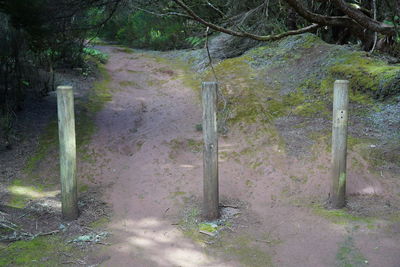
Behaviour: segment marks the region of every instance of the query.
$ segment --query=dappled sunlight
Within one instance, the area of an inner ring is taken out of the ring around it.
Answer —
[[[372,186],[368,186],[366,187],[360,191],[362,192],[360,193],[367,194],[375,194],[377,193],[374,187]]]
[[[149,217],[138,220],[128,219],[121,219],[118,223],[113,225],[114,230],[114,234],[124,241],[110,248],[116,252],[130,255],[135,251],[140,251],[139,255],[150,255],[150,257],[135,259],[139,262],[143,261],[150,266],[171,266],[194,267],[214,264],[216,260],[211,258],[202,252],[202,248],[194,243],[190,240],[185,238],[180,230],[172,226],[169,221],[164,220],[153,217]],[[122,264],[119,257],[115,257],[105,264]],[[135,265],[135,261],[128,263]]]
[[[152,240],[144,238],[136,237],[131,237],[133,238],[128,238],[129,243],[130,243],[137,246],[145,248],[148,247],[154,246],[155,244]]]
[[[136,97],[133,99],[140,101],[145,101],[148,99],[145,97]]]
[[[234,150],[234,145],[230,144],[219,144],[218,148],[220,152],[230,152]]]
[[[136,222],[135,222],[130,225],[134,226],[139,227],[155,227],[160,225],[160,222],[155,218],[146,218]]]
[[[26,186],[19,186],[15,185],[9,187],[9,191],[13,194],[17,195],[22,196],[33,198],[41,198],[54,197],[61,192],[59,191],[61,190],[48,191],[44,191],[38,190],[32,187]]]
[[[179,266],[197,266],[204,256],[203,254],[199,252],[194,250],[172,249],[167,249],[164,254],[167,259],[176,264]]]
[[[185,168],[195,168],[196,166],[188,164],[181,164],[180,167]]]

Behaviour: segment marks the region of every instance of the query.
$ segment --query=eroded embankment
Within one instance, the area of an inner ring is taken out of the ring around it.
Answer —
[[[350,47],[327,44],[311,33],[292,37],[250,50],[240,57],[223,60],[214,64],[216,74],[222,90],[228,101],[228,108],[223,115],[232,126],[241,123],[251,124],[255,123],[264,128],[279,147],[288,154],[303,157],[315,150],[329,150],[333,84],[336,79],[346,79],[350,81],[350,110],[349,141],[351,168],[384,171],[394,174],[400,172],[400,117],[396,115],[400,110],[400,64],[388,64],[384,57],[372,56],[366,52],[358,51]],[[197,71],[202,80],[215,80],[212,70],[197,67],[206,65],[208,59],[204,51],[185,52],[181,58],[193,65],[193,70]],[[319,148],[313,147],[319,143]]]

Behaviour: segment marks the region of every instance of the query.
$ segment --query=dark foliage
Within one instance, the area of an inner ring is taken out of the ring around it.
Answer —
[[[83,60],[85,41],[89,35],[96,31],[110,16],[116,9],[121,0],[91,0],[87,1],[65,0],[1,0],[0,5],[0,130],[0,136],[7,140],[17,111],[22,108],[25,97],[30,94],[37,96],[42,96],[54,89],[54,69],[61,67],[74,67],[83,65]],[[87,18],[94,7],[104,14],[102,20],[92,19]]]

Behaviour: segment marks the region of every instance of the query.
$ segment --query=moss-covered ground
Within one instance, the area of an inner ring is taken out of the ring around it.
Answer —
[[[59,188],[59,178],[57,171],[53,171],[53,176],[43,173],[41,167],[48,165],[43,169],[53,168],[58,169],[58,126],[56,121],[51,121],[45,129],[40,137],[36,151],[33,155],[29,157],[23,170],[23,175],[18,179],[14,179],[8,187],[8,191],[10,196],[8,205],[15,208],[24,208],[30,201],[49,197],[54,198],[60,193]],[[0,266],[65,266],[59,259],[65,259],[65,262],[72,262],[68,259],[68,255],[72,255],[78,259],[83,252],[66,243],[61,237],[55,236],[42,236],[29,241],[18,241],[0,250]],[[87,149],[92,137],[96,130],[94,119],[95,114],[103,107],[106,102],[111,100],[110,76],[103,65],[99,63],[98,66],[102,79],[94,83],[92,89],[79,98],[75,99],[76,125],[76,137],[78,157],[84,161],[91,163],[96,160],[96,155],[91,152]],[[84,181],[79,181],[79,192],[82,193],[88,191],[89,187]],[[94,222],[91,226],[95,228],[105,224],[108,219],[104,218]]]
[[[83,256],[83,251],[67,243],[59,237],[53,236],[49,237],[43,236],[45,237],[38,237],[30,241],[17,241],[2,249],[0,249],[0,266],[46,266],[50,267],[57,266],[64,266],[73,264],[75,260]]]
[[[336,255],[336,263],[338,267],[358,267],[369,266],[368,261],[365,257],[355,245],[352,237],[348,236],[340,245]]]
[[[185,61],[180,67],[184,66],[183,78],[189,81],[187,85],[199,90],[201,81],[213,81],[217,79],[227,102],[220,102],[220,123],[227,123],[230,127],[243,124],[256,124],[264,128],[264,135],[270,135],[272,143],[279,143],[282,150],[289,150],[296,145],[289,144],[291,137],[283,138],[282,135],[291,132],[302,137],[300,146],[324,142],[329,149],[329,138],[322,138],[331,132],[320,126],[321,120],[329,125],[331,118],[333,84],[336,79],[346,79],[350,81],[350,131],[349,148],[354,150],[357,143],[358,152],[370,163],[370,167],[386,166],[385,161],[399,166],[399,153],[390,153],[387,146],[377,145],[372,151],[368,145],[390,143],[392,148],[399,149],[400,135],[393,135],[389,133],[362,136],[361,132],[365,132],[371,128],[385,128],[396,130],[374,122],[384,120],[385,114],[378,115],[382,107],[394,107],[397,103],[391,100],[399,93],[400,64],[389,64],[378,56],[363,52],[354,47],[340,46],[327,44],[312,33],[289,37],[279,41],[264,44],[247,52],[241,56],[227,59],[214,63],[214,70],[197,67],[204,65],[204,53],[188,52],[180,57]],[[187,62],[195,66],[191,69],[187,69]],[[227,107],[223,111],[223,103],[227,103]],[[391,123],[400,123],[398,119]],[[302,150],[311,150],[310,146]]]
[[[342,224],[344,225],[354,223],[359,223],[363,224],[372,225],[374,221],[374,218],[357,216],[351,214],[345,209],[326,209],[326,208],[319,205],[313,205],[312,208],[313,213],[322,217],[336,224]]]
[[[11,195],[9,204],[14,207],[23,208],[28,201],[54,193],[59,187],[58,175],[42,177],[46,174],[41,173],[40,168],[43,164],[50,164],[58,169],[58,161],[54,159],[54,155],[57,155],[58,147],[58,126],[56,121],[51,121],[45,129],[39,139],[38,145],[34,154],[29,157],[24,168],[24,175],[19,179],[14,180],[8,189]],[[87,150],[87,146],[96,130],[94,119],[94,115],[101,109],[106,102],[111,100],[110,76],[103,65],[99,63],[98,66],[102,79],[94,83],[92,89],[88,91],[87,95],[81,98],[75,99],[76,125],[76,135],[77,151],[80,158],[88,162],[95,160],[95,155]],[[79,187],[81,191],[87,191],[87,185],[81,184]]]
[[[202,221],[200,211],[196,206],[192,206],[185,211],[184,215],[179,224],[185,236],[202,245],[208,244],[206,252],[213,256],[221,256],[225,258],[234,259],[238,260],[243,266],[250,267],[267,267],[272,266],[272,249],[261,248],[259,243],[257,243],[257,238],[263,239],[260,241],[269,244],[270,248],[281,243],[281,240],[275,239],[268,233],[261,237],[257,237],[243,231],[241,234],[233,233],[225,229],[232,226],[232,221],[226,221],[222,224],[217,226],[215,222],[210,222]],[[217,233],[214,237],[200,232],[203,231],[210,233]]]

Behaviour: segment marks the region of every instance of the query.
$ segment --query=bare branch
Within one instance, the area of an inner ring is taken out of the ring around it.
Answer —
[[[135,9],[145,12],[158,17],[176,16],[183,17],[189,19],[193,19],[192,17],[185,14],[180,13],[176,12],[158,13],[153,11],[138,7],[135,7]]]
[[[363,27],[372,31],[381,33],[388,36],[392,36],[396,34],[394,27],[390,25],[377,21],[369,17],[360,11],[352,7],[342,0],[332,0],[336,5],[338,7],[347,15],[362,26]]]
[[[189,16],[190,16],[195,20],[204,25],[216,31],[239,37],[245,37],[256,40],[261,41],[271,41],[281,39],[287,36],[300,34],[302,33],[309,32],[315,30],[322,26],[317,24],[313,24],[307,27],[301,29],[290,31],[275,35],[270,35],[262,36],[253,34],[246,32],[240,32],[228,29],[214,24],[210,22],[206,21],[199,16],[188,6],[181,0],[174,0],[179,6],[187,12]]]
[[[326,26],[326,25],[333,26],[346,26],[348,27],[354,25],[354,21],[348,17],[346,16],[326,16],[314,13],[310,11],[306,8],[297,0],[285,0],[296,12],[307,20],[312,22],[315,23]]]

